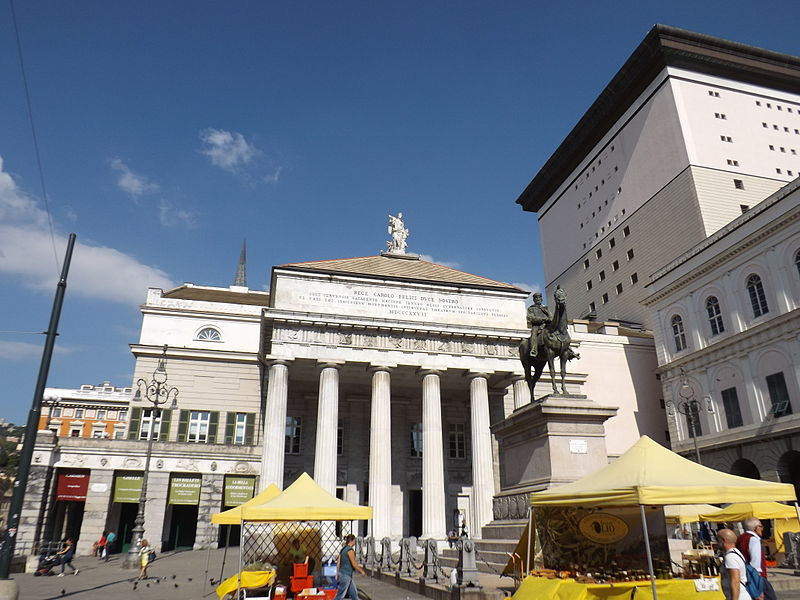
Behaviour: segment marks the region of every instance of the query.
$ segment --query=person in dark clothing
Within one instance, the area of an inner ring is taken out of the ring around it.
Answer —
[[[56,554],[59,558],[59,562],[61,565],[61,571],[58,576],[62,578],[65,574],[65,567],[68,566],[72,569],[74,575],[79,574],[79,569],[75,568],[72,563],[75,551],[74,543],[72,539],[68,538],[65,542],[64,548]]]

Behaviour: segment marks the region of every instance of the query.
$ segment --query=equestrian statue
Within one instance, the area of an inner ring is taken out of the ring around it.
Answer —
[[[531,331],[530,337],[521,342],[519,348],[520,357],[531,394],[531,400],[534,400],[534,389],[542,374],[545,364],[549,366],[554,394],[560,393],[556,384],[554,360],[558,356],[561,368],[561,392],[566,396],[565,380],[567,361],[581,357],[570,348],[571,339],[567,327],[566,294],[558,285],[554,293],[555,308],[552,314],[547,306],[542,305],[542,295],[538,292],[533,295],[534,303],[527,310],[527,324]]]

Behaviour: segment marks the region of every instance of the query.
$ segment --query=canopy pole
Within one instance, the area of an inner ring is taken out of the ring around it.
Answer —
[[[658,600],[658,597],[656,587],[656,582],[655,578],[650,545],[644,505],[640,504],[640,512],[641,518],[647,558],[653,597],[654,600]]]
[[[237,576],[237,598],[239,598],[241,594],[241,583],[242,561],[243,546],[244,532],[244,523],[243,519],[240,519],[240,541],[239,560]]]
[[[209,543],[208,547],[204,577],[203,596],[207,595],[206,594],[206,587],[208,583],[208,577],[210,560],[211,548],[211,544]]]
[[[797,499],[794,503],[795,508],[796,510],[798,521],[800,521],[800,505],[799,507],[798,502]]]
[[[222,562],[220,570],[220,576],[219,578],[221,582],[223,580],[224,568],[225,566],[227,553],[230,541],[230,537],[231,525],[227,525],[226,542],[225,549],[224,549]]]
[[[526,556],[526,566],[525,573],[523,573],[522,579],[524,579],[530,571],[530,565],[531,543],[532,532],[533,524],[533,515],[532,506],[529,506],[529,512],[528,535],[528,540]]]

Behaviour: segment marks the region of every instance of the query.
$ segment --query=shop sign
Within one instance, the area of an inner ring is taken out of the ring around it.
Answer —
[[[89,471],[69,471],[61,470],[58,475],[56,500],[79,501],[86,501],[89,479]]]
[[[168,504],[173,505],[195,505],[199,504],[201,483],[201,478],[196,476],[173,476],[170,481]]]
[[[226,476],[224,487],[224,500],[223,505],[227,507],[232,507],[239,506],[244,503],[253,498],[255,487],[255,478],[251,476]]]
[[[611,544],[621,540],[629,533],[629,528],[626,522],[622,519],[614,515],[607,513],[593,513],[582,518],[579,522],[579,530],[585,537],[594,542],[602,544]]]
[[[143,480],[143,476],[136,474],[117,474],[114,483],[114,489],[113,502],[124,503],[134,503],[138,504],[140,499]]]

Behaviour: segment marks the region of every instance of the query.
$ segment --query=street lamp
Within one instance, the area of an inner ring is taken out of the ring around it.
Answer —
[[[132,532],[131,543],[124,565],[125,568],[138,568],[140,561],[138,555],[138,545],[143,537],[145,518],[145,508],[149,469],[150,465],[156,420],[160,418],[162,406],[170,402],[170,409],[176,409],[178,392],[177,387],[168,387],[167,383],[166,358],[167,346],[165,343],[156,368],[149,382],[140,378],[137,382],[137,390],[132,400],[138,402],[143,400],[152,404],[152,411],[148,429],[146,459],[144,470],[137,514]]]
[[[686,416],[689,432],[693,440],[696,460],[697,464],[702,464],[697,441],[697,430],[696,425],[699,420],[699,413],[701,409],[701,404],[695,397],[694,389],[688,384],[688,378],[685,370],[682,366],[680,370],[681,376],[681,386],[678,392],[681,400],[677,402],[669,401],[666,403],[669,415],[672,416],[675,410]]]

